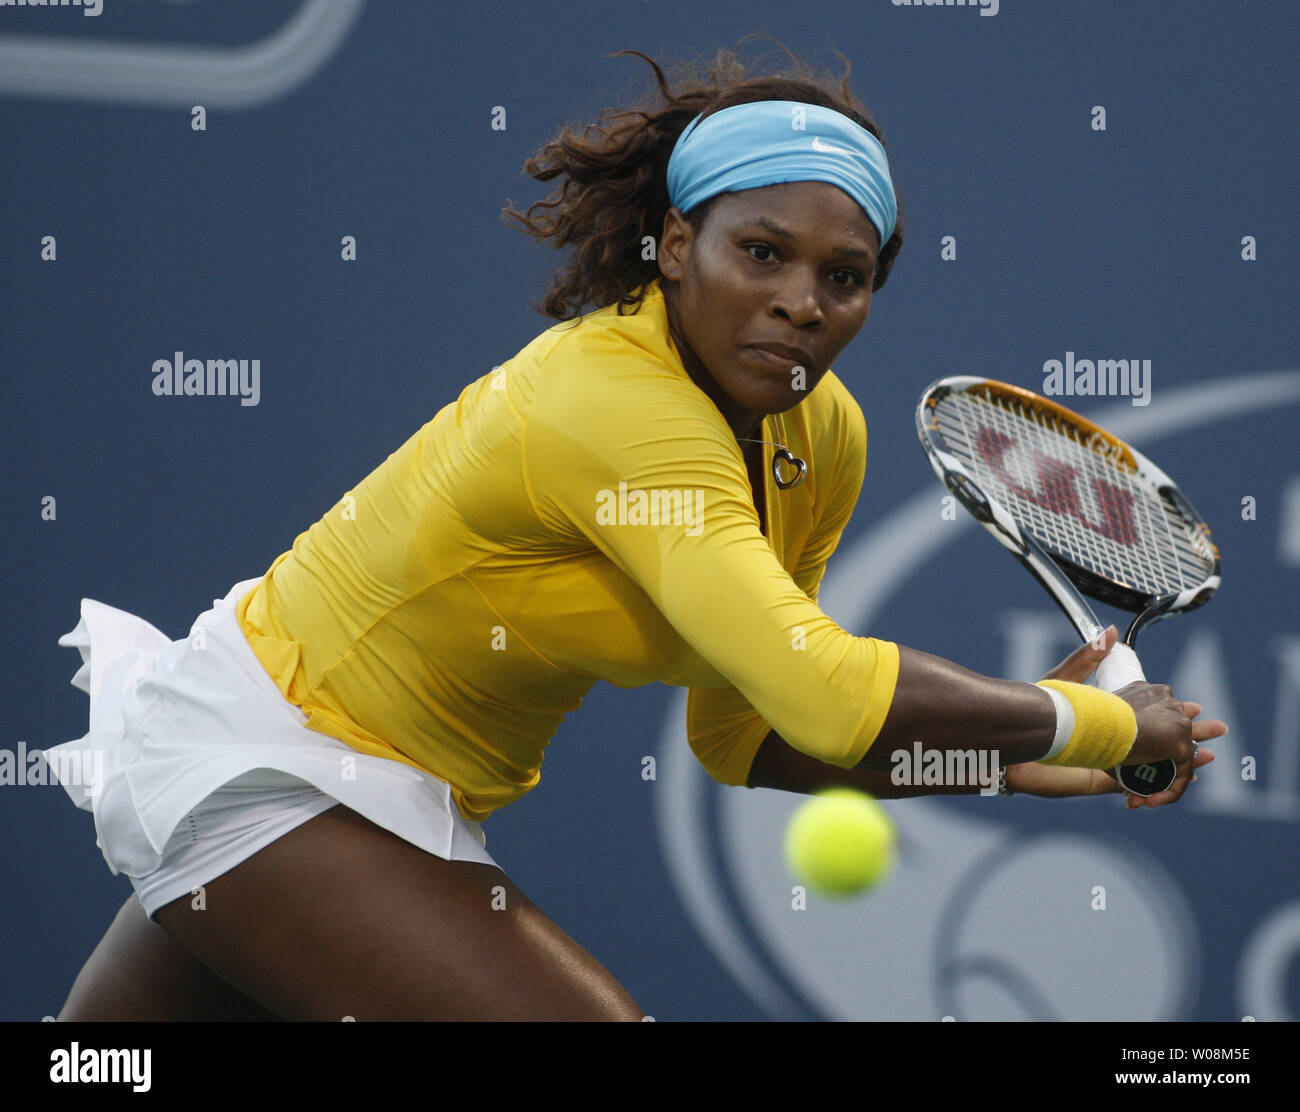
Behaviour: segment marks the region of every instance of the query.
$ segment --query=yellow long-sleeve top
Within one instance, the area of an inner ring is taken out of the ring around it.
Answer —
[[[716,780],[743,786],[758,747],[770,729],[807,754],[843,768],[857,764],[875,739],[889,709],[899,668],[896,644],[846,633],[815,604],[821,577],[860,492],[866,458],[866,426],[860,407],[831,371],[793,410],[765,418],[756,439],[781,442],[810,464],[805,482],[782,492],[769,477],[773,448],[763,447],[767,535],[761,530],[740,445],[718,409],[689,377],[670,334],[662,289],[656,279],[638,312],[619,316],[615,305],[549,328],[508,361],[468,386],[281,554],[236,612],[250,646],[288,700],[304,709],[310,726],[366,753],[408,762],[448,782],[463,815],[478,821],[537,785],[547,741],[598,679],[626,688],[656,681],[691,687],[686,724],[693,751]]]

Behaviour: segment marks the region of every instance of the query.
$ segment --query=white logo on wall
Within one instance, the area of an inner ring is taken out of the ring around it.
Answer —
[[[256,43],[222,47],[133,41],[79,41],[63,35],[0,34],[0,94],[163,106],[247,108],[273,101],[301,85],[333,55],[356,21],[365,0],[306,0],[286,23]]]
[[[1161,862],[1140,848],[1131,832],[1098,827],[1099,835],[1026,835],[1000,800],[975,814],[937,798],[882,802],[899,829],[900,861],[891,880],[864,900],[836,907],[811,900],[807,910],[794,913],[781,845],[786,824],[803,797],[791,793],[725,788],[711,780],[691,754],[684,732],[686,692],[680,691],[670,705],[659,745],[660,792],[654,793],[660,844],[691,919],[722,965],[772,1018],[823,1017],[842,1020],[1157,1020],[1187,1018],[1202,961],[1196,921],[1179,884]],[[820,592],[821,606],[846,629],[868,630],[879,611],[927,561],[975,526],[973,521],[944,521],[934,512],[935,492],[926,489],[836,556]],[[1099,424],[1136,443],[1159,440],[1223,420],[1300,402],[1300,371],[1284,371],[1225,379],[1166,392],[1158,414],[1120,405],[1097,414]],[[1277,641],[1279,687],[1270,760],[1279,778],[1265,789],[1231,775],[1205,776],[1181,807],[1248,820],[1300,820],[1295,778],[1299,640],[1285,636]],[[1300,950],[1300,902],[1272,909],[1236,954],[1212,957],[1233,963],[1240,1014],[1263,1019],[1293,1019],[1280,986]],[[1174,689],[1215,690],[1214,713],[1232,722],[1231,700],[1210,637],[1189,633]],[[1241,766],[1241,732],[1235,729],[1213,745],[1225,774]],[[1278,552],[1300,551],[1300,512],[1283,517]],[[1092,911],[1087,894],[1104,881],[1109,911]],[[1023,635],[1013,669],[1030,665]],[[1022,624],[1041,615],[1011,615]]]

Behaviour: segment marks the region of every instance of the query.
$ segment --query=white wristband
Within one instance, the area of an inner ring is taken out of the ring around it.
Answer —
[[[1052,699],[1056,709],[1056,730],[1052,744],[1048,752],[1037,760],[1041,761],[1048,760],[1056,757],[1064,750],[1074,732],[1075,718],[1073,707],[1067,698],[1060,692],[1050,687],[1040,687],[1039,689],[1046,692]]]

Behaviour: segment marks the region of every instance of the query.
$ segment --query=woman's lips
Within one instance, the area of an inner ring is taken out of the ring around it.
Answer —
[[[790,373],[795,367],[802,367],[806,372],[810,369],[804,361],[791,357],[780,355],[764,349],[750,346],[746,349],[768,366]]]

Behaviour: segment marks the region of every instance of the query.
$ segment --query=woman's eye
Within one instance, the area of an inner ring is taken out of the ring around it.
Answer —
[[[853,270],[841,268],[832,271],[832,275],[849,275],[853,281],[845,284],[836,280],[834,284],[846,289],[858,287],[866,284],[866,279],[860,274]],[[759,243],[745,244],[745,249],[751,252],[765,252],[771,257],[774,253],[773,248],[766,244]],[[763,262],[769,261],[767,257],[762,258],[752,255],[756,261]]]

